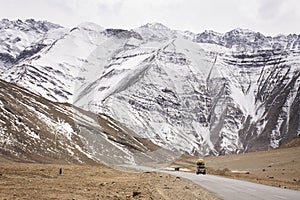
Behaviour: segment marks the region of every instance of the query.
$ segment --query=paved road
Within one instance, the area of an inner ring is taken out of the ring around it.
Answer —
[[[222,199],[227,200],[300,200],[300,191],[291,190],[274,187],[259,184],[243,181],[232,179],[211,175],[197,175],[193,173],[157,170],[148,167],[138,166],[127,166],[129,167],[141,170],[156,171],[170,174],[188,179],[214,193]]]

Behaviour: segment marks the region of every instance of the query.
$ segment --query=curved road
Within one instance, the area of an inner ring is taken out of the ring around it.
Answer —
[[[182,172],[174,171],[164,171],[142,166],[125,166],[127,167],[136,169],[141,170],[154,171],[171,174],[180,177],[188,179],[212,192],[222,199],[227,200],[254,200],[252,199],[259,200],[300,200],[300,191],[285,189],[258,184],[250,182],[226,178],[218,176],[210,175],[197,175],[193,173]]]

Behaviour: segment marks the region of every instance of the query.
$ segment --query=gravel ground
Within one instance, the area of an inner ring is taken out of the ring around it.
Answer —
[[[0,163],[0,199],[91,199],[155,199],[178,199],[187,200],[204,199],[213,200],[217,199],[214,195],[188,180],[175,176],[153,172],[130,173],[124,171],[120,171],[102,166],[57,165],[47,164],[28,164],[6,163]],[[62,175],[59,174],[59,168],[62,168]]]

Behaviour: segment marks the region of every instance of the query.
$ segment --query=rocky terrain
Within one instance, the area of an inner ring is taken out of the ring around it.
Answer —
[[[119,171],[102,166],[57,165],[25,164],[15,164],[17,163],[4,164],[0,162],[0,193],[1,199],[64,199],[91,199],[100,200],[104,199],[111,200],[124,200],[141,199],[145,200],[154,199],[167,199],[190,200],[198,199],[201,200],[217,200],[217,197],[189,181],[179,177],[153,172],[135,173],[131,173],[123,171]],[[60,168],[63,170],[61,175],[58,173]]]
[[[5,48],[9,46],[12,53],[2,59],[1,79],[14,83],[34,93],[54,102],[69,103],[88,111],[100,114],[130,130],[130,137],[144,138],[165,149],[197,155],[219,155],[271,149],[276,148],[300,134],[300,115],[299,102],[300,98],[299,79],[299,35],[294,34],[272,37],[248,30],[236,29],[223,34],[210,31],[198,34],[170,29],[159,23],[150,23],[132,30],[106,29],[93,23],[83,23],[69,30],[47,22],[2,20],[1,31],[5,34],[12,32],[23,33],[24,39],[7,42],[4,38],[0,45],[3,53],[8,54]],[[34,34],[37,38],[31,38],[31,31],[40,33],[41,35]],[[32,46],[38,47],[30,51]],[[93,150],[96,155],[98,150]]]

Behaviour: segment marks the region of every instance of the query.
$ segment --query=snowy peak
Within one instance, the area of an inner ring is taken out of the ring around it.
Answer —
[[[0,23],[0,29],[11,29],[23,31],[31,31],[33,30],[39,33],[43,33],[48,31],[52,29],[62,28],[62,26],[46,21],[36,21],[33,19],[26,19],[25,21],[19,20],[21,19],[15,20],[2,19]]]
[[[103,27],[97,24],[90,22],[84,22],[80,24],[77,26],[77,28],[86,30],[91,31],[101,32],[105,29]]]
[[[153,41],[160,42],[172,39],[176,37],[177,37],[177,31],[172,30],[169,28],[160,23],[148,23],[138,28],[134,29],[135,32],[139,33],[142,37],[143,38],[148,41]]]
[[[155,22],[157,23],[148,23],[140,27],[141,28],[147,29],[160,30],[169,30],[171,29],[161,23]]]
[[[237,35],[247,34],[251,34],[255,33],[255,32],[249,29],[239,28],[235,28],[237,29],[234,29],[226,33],[238,34]]]
[[[208,30],[204,31],[204,32],[200,34],[196,34],[194,37],[194,41],[198,42],[199,43],[204,43],[217,44],[222,45],[221,39],[223,36],[222,34],[209,30]]]
[[[264,35],[259,32],[255,32],[249,29],[245,29],[237,28],[223,34],[212,31],[205,31],[199,34],[195,34],[194,41],[198,43],[202,43],[215,44],[225,47],[231,50],[238,51],[251,51],[251,52],[259,50],[282,50],[286,49],[295,50],[300,50],[300,35],[295,34],[285,35],[281,35],[273,37]]]

